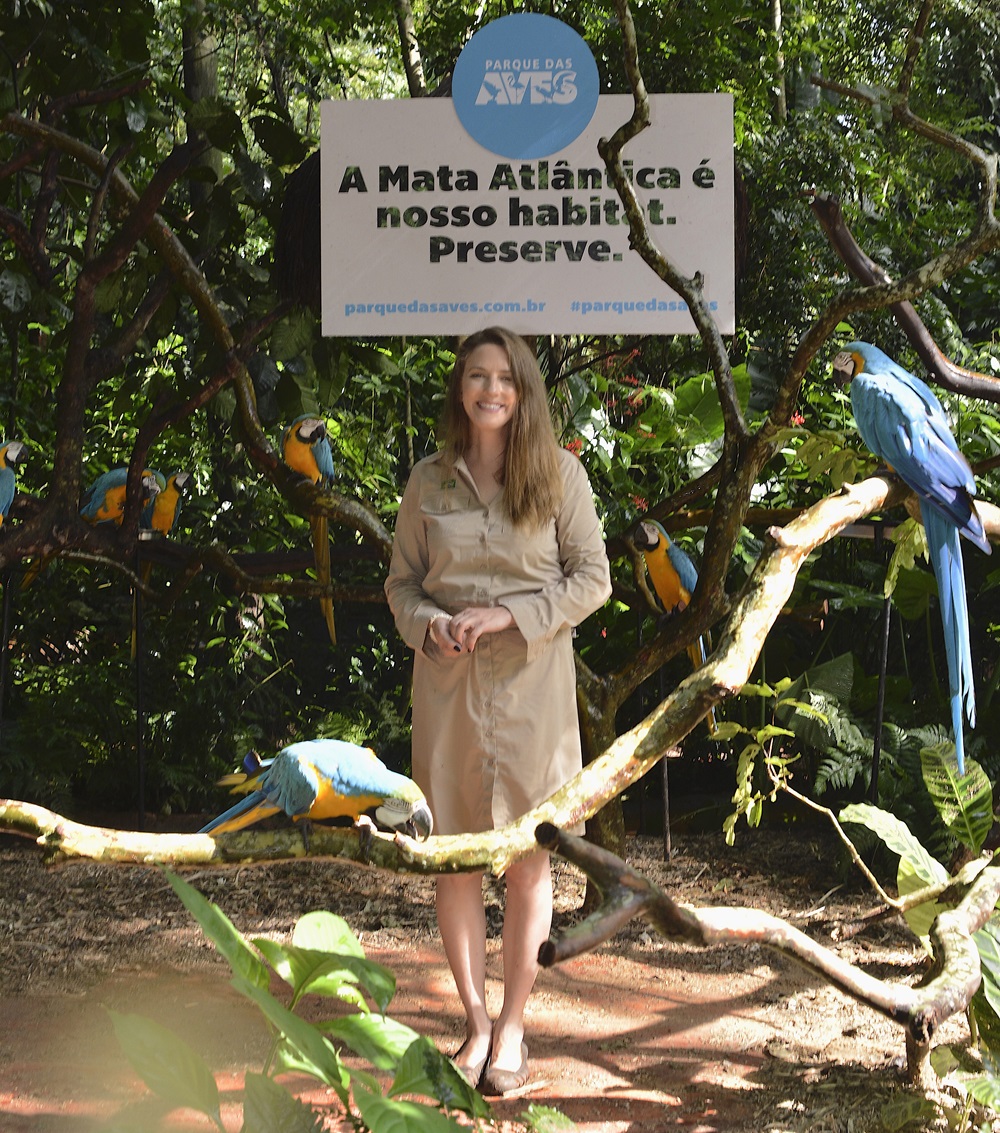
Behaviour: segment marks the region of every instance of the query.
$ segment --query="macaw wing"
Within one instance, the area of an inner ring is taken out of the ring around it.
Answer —
[[[311,447],[322,482],[331,482],[335,476],[331,447],[327,438],[323,437],[315,442]]]
[[[279,808],[290,817],[306,815],[314,805],[320,793],[319,778],[314,767],[306,760],[292,753],[292,749],[298,744],[281,750],[259,779],[259,789],[271,804]]]
[[[691,558],[681,548],[671,541],[667,547],[667,554],[680,580],[681,585],[689,597],[694,591],[698,582],[698,572]]]
[[[295,749],[309,749],[302,753],[313,765],[320,776],[327,781],[332,792],[344,798],[400,798],[410,801],[423,799],[422,792],[411,779],[389,769],[370,748],[334,739],[323,739],[292,745]]]
[[[16,490],[16,480],[14,470],[8,467],[3,467],[0,471],[0,522],[9,512]]]
[[[871,450],[888,463],[917,495],[943,511],[960,531],[989,554],[990,547],[972,503],[975,481],[970,467],[951,434],[944,412],[928,387],[917,379],[905,381],[892,374],[871,376],[864,374],[853,379],[851,397],[859,432]]]

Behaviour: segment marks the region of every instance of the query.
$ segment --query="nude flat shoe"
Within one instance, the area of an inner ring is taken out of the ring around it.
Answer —
[[[504,1070],[490,1065],[486,1070],[482,1080],[482,1092],[502,1096],[508,1094],[525,1086],[530,1078],[530,1070],[528,1060],[528,1050],[526,1044],[522,1042],[521,1047],[521,1064],[516,1071]]]
[[[483,1074],[484,1069],[492,1052],[492,1031],[486,1053],[481,1060],[467,1066],[461,1065],[458,1061],[469,1041],[468,1038],[451,1058],[452,1063],[474,1089],[479,1087]]]

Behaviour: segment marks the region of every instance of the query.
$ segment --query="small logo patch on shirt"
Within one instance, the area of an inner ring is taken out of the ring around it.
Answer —
[[[457,484],[457,480],[453,478],[446,480],[442,481],[440,486],[442,490],[448,489],[452,489],[456,488]]]

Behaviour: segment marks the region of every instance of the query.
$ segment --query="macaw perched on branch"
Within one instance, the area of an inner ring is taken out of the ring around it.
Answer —
[[[167,478],[160,473],[155,470],[152,474],[159,490],[144,507],[140,516],[140,528],[157,532],[165,536],[169,534],[179,517],[182,502],[191,479],[191,473],[184,471],[177,471]]]
[[[222,833],[239,830],[262,819],[282,812],[297,821],[343,817],[359,818],[364,811],[374,806],[376,822],[424,839],[432,833],[433,821],[423,793],[411,779],[388,769],[370,749],[332,738],[296,742],[282,749],[272,760],[258,761],[255,756],[244,762],[249,772],[225,777],[222,784],[235,784],[234,793],[248,792],[246,797],[201,829],[200,833]]]
[[[648,519],[639,522],[631,531],[631,542],[643,555],[647,573],[659,605],[665,614],[679,612],[687,606],[698,582],[698,572],[691,558],[671,540],[662,525],[655,520]],[[704,634],[686,648],[694,670],[705,664],[711,645],[710,639]],[[711,734],[716,730],[715,712],[711,710],[705,720]]]
[[[83,494],[79,514],[91,525],[106,523],[122,524],[126,499],[126,487],[129,470],[125,467],[115,467],[102,474]],[[31,562],[25,571],[21,583],[21,588],[26,589],[46,567],[54,555],[44,554]],[[159,491],[155,473],[148,469],[143,471],[141,480],[142,506],[146,507]]]
[[[332,454],[325,423],[319,418],[307,414],[299,417],[285,429],[282,440],[283,457],[289,467],[315,484],[326,487],[331,484],[335,476]],[[326,515],[315,515],[310,518],[317,581],[324,585],[330,585],[331,573],[328,522]],[[332,644],[337,644],[332,597],[322,596],[319,601]]]
[[[18,464],[23,460],[26,447],[22,442],[14,440],[3,444],[0,448],[0,527],[8,514],[16,492],[16,477],[15,470]]]
[[[968,615],[960,533],[989,555],[992,551],[973,501],[976,491],[972,470],[953,437],[942,405],[929,387],[873,345],[857,341],[849,344],[833,359],[834,376],[850,384],[851,403],[861,439],[918,495],[933,570],[937,580],[949,678],[952,722],[959,774],[964,773],[963,705],[970,727],[975,727],[975,701]]]
[[[93,525],[109,522],[121,525],[125,509],[128,472],[127,467],[116,467],[102,474],[85,492],[81,503],[80,514],[85,520]],[[143,470],[141,481],[142,503],[144,507],[160,490],[153,471]]]
[[[185,471],[177,471],[168,478],[158,471],[151,471],[159,491],[145,503],[140,516],[140,531],[155,532],[163,536],[169,535],[179,517],[182,500],[192,475]],[[136,661],[137,649],[137,625],[139,616],[138,593],[134,590],[133,599],[130,656],[132,661]],[[148,561],[143,564],[141,575],[143,583],[148,583],[152,573],[152,563]]]

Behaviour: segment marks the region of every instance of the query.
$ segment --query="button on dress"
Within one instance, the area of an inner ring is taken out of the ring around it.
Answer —
[[[427,796],[437,834],[476,832],[506,825],[550,797],[582,768],[572,629],[607,600],[611,592],[610,569],[587,475],[578,458],[560,449],[564,494],[556,517],[534,532],[515,527],[504,514],[502,491],[485,505],[462,458],[452,465],[440,453],[420,461],[413,470],[401,501],[385,592],[398,629],[414,653],[412,732],[412,775]],[[513,615],[515,628],[481,636],[473,652],[445,658],[427,635],[428,622],[438,614],[454,614],[468,606],[505,606]]]

